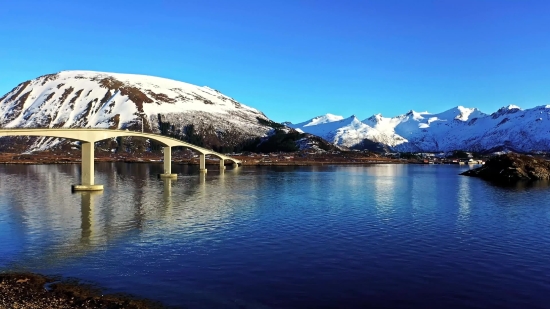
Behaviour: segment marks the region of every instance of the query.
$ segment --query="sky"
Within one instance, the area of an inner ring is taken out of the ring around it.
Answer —
[[[366,118],[379,112],[385,116],[395,116],[411,110],[441,112],[456,106],[476,107],[489,114],[504,106],[515,104],[525,109],[550,103],[550,1],[471,0],[380,0],[376,1],[280,0],[276,1],[222,0],[95,1],[19,0],[3,2],[0,12],[0,97],[23,81],[64,70],[87,70],[160,76],[216,89],[246,105],[259,109],[274,121],[300,122],[325,113]]]

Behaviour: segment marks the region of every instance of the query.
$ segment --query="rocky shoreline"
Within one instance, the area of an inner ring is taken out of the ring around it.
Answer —
[[[0,308],[37,309],[49,309],[82,308],[93,309],[106,308],[110,309],[127,308],[132,309],[165,308],[161,304],[145,299],[139,299],[131,296],[119,294],[111,294],[103,295],[100,289],[71,280],[59,280],[59,279],[31,273],[0,273]]]
[[[461,174],[467,176],[478,177],[487,180],[497,182],[510,182],[525,181],[546,180],[550,180],[550,161],[542,158],[536,158],[531,156],[512,153],[508,153],[491,158],[481,167],[467,171]]]
[[[389,164],[420,163],[407,160],[391,159],[370,154],[366,154],[351,152],[343,154],[304,154],[286,153],[270,155],[263,154],[243,155],[233,155],[234,158],[240,160],[243,166],[295,166],[328,165],[335,164],[339,165],[348,164],[356,165],[367,164]],[[0,153],[0,164],[21,164],[25,165],[44,164],[81,164],[81,159],[80,154],[66,154],[47,152],[40,152],[30,154],[8,153]],[[106,154],[98,153],[95,158],[95,162],[114,162],[137,163],[162,163],[162,154],[156,154],[146,153],[134,156],[129,154],[120,155]],[[199,165],[199,158],[193,158],[183,157],[176,154],[172,156],[172,165]],[[207,158],[206,165],[218,165],[220,161],[212,160]]]

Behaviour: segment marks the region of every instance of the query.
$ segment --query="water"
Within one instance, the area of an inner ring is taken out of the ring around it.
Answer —
[[[220,174],[212,168],[202,177],[195,168],[175,165],[178,181],[161,181],[155,176],[163,170],[161,164],[96,164],[96,182],[106,186],[103,193],[70,193],[70,185],[79,180],[79,167],[75,165],[0,165],[0,271],[19,270],[78,278],[101,285],[109,292],[127,292],[161,301],[168,305],[190,308],[421,308],[429,307],[514,308],[546,308],[550,299],[550,222],[549,187],[543,184],[508,187],[496,186],[478,179],[458,175],[466,166],[400,165],[241,168]]]

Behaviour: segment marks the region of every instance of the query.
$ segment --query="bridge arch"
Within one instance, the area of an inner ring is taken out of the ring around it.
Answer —
[[[225,169],[224,161],[228,160],[232,162],[234,167],[238,167],[238,164],[242,162],[235,159],[202,147],[197,146],[177,139],[156,134],[124,130],[107,129],[75,128],[74,129],[64,128],[53,129],[47,128],[24,128],[20,129],[0,129],[0,136],[26,136],[51,137],[68,139],[82,142],[81,150],[82,152],[82,161],[81,165],[82,173],[81,185],[72,186],[74,190],[103,190],[103,185],[94,185],[94,143],[102,140],[119,137],[140,137],[155,140],[163,145],[164,161],[164,173],[159,176],[166,178],[176,178],[177,175],[171,173],[171,148],[181,146],[192,149],[200,153],[200,171],[204,173],[207,171],[205,167],[205,155],[213,155],[220,158],[220,170]]]

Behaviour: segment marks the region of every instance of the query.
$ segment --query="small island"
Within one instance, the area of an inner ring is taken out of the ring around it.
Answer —
[[[543,158],[536,158],[532,156],[513,153],[507,153],[491,158],[481,167],[467,171],[460,174],[467,176],[478,177],[486,180],[498,182],[525,181],[540,180],[550,180],[550,161]]]

